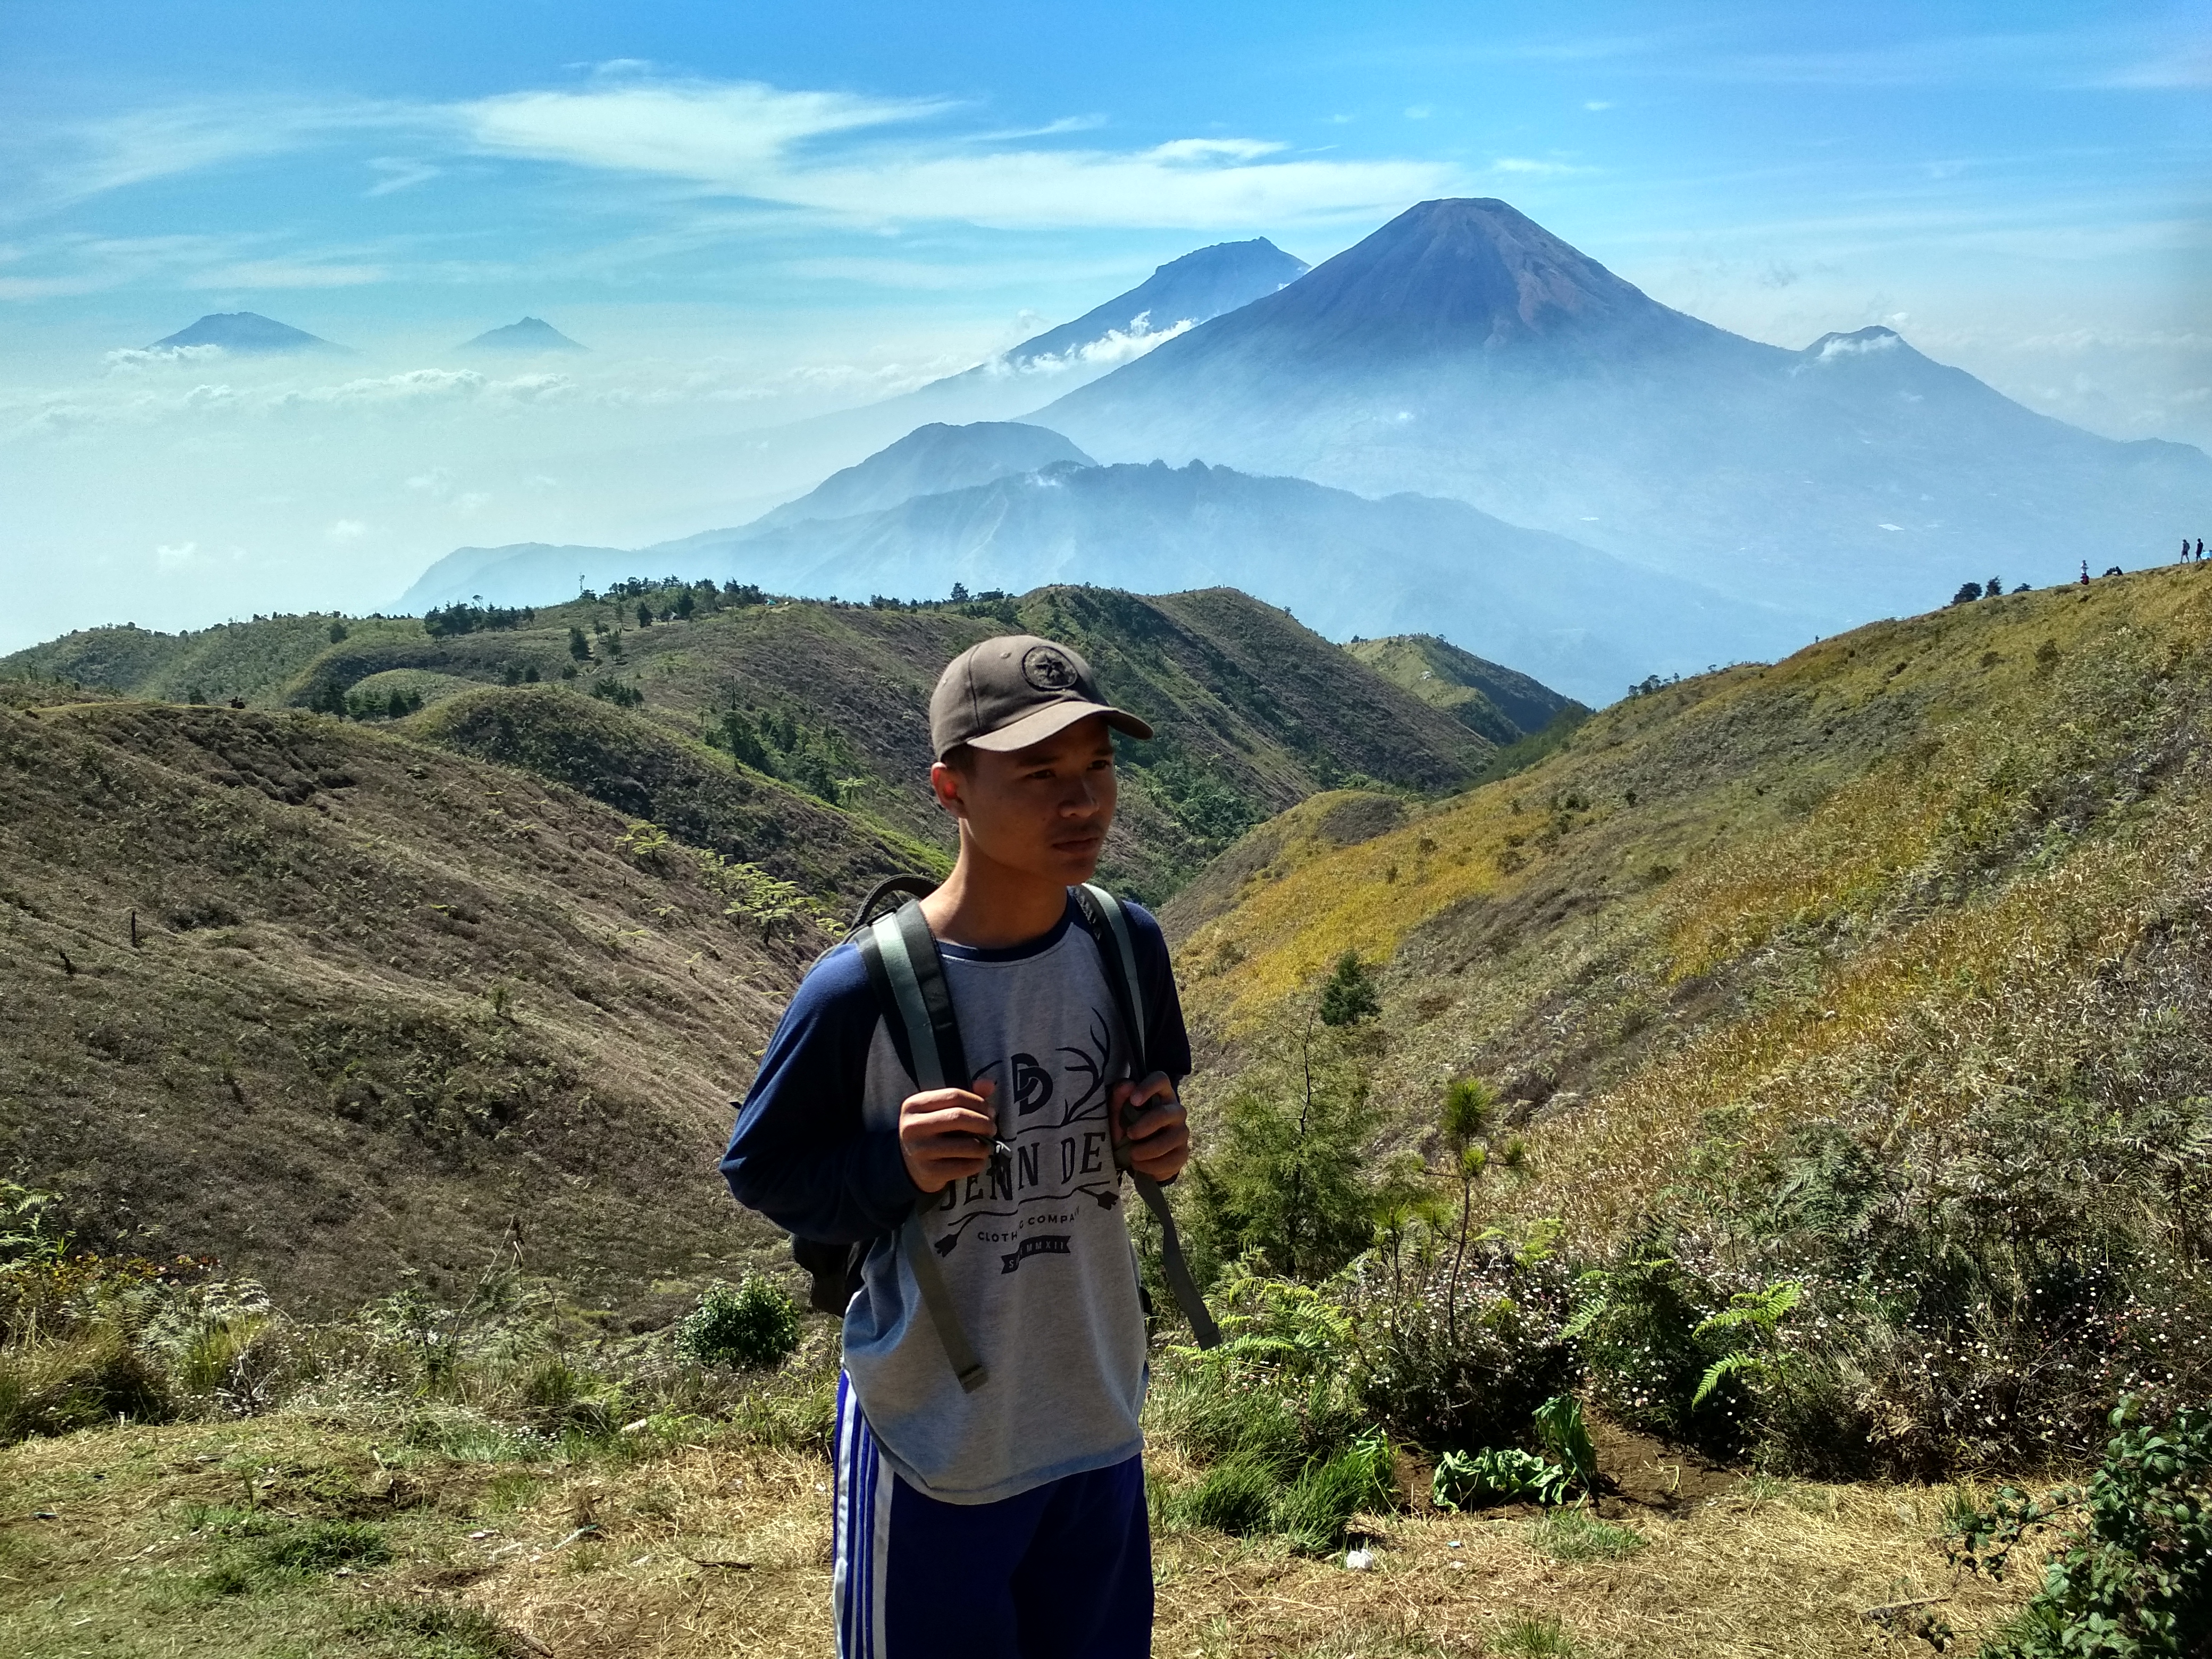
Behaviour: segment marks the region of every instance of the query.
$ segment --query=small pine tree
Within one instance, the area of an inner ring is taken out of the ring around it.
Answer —
[[[1380,1014],[1381,1006],[1372,976],[1354,950],[1346,949],[1338,959],[1322,991],[1319,1009],[1322,1023],[1334,1027],[1347,1025]]]
[[[1984,593],[1985,597],[1992,598],[2002,596],[2005,592],[2002,577],[1997,575],[1992,575],[1984,586]]]
[[[641,629],[649,629],[653,624],[653,620],[651,607],[641,599],[635,607],[635,615],[638,626]]]
[[[327,632],[327,639],[333,645],[343,642],[348,637],[348,629],[342,620],[333,620],[329,626]]]
[[[1950,605],[1956,605],[1970,603],[1981,598],[1984,591],[1979,584],[1971,580],[1963,584],[1954,594]]]
[[[570,656],[577,662],[589,661],[592,655],[590,643],[580,627],[572,625],[568,630],[568,649]]]
[[[674,613],[679,619],[689,620],[693,615],[696,603],[692,592],[688,588],[678,595],[674,605]]]

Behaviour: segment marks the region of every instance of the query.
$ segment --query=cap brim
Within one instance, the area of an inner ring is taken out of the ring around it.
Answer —
[[[969,746],[990,752],[1008,752],[1021,750],[1048,739],[1073,725],[1093,716],[1103,716],[1110,728],[1136,738],[1149,739],[1154,736],[1152,728],[1140,718],[1109,706],[1079,700],[1050,703],[1000,729],[966,740]]]

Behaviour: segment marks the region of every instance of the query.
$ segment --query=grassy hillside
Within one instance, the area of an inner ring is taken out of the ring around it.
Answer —
[[[1748,666],[1660,689],[1598,713],[1548,760],[1347,844],[1324,797],[1267,826],[1206,879],[1169,907],[1188,1004],[1220,1051],[1202,1092],[1217,1105],[1267,1081],[1333,961],[1349,948],[1378,970],[1382,1014],[1362,1059],[1370,1149],[1437,1150],[1437,1108],[1448,1082],[1474,1077],[1498,1091],[1476,1215],[1508,1227],[1557,1217],[1584,1257],[1655,1239],[1727,1292],[1795,1275],[1827,1285],[1888,1347],[1815,1357],[1856,1367],[1858,1429],[1906,1461],[2016,1455],[2023,1443],[2084,1443],[2097,1402],[2125,1389],[2212,1387],[2203,1261],[2212,1200],[2212,579],[2179,568],[2004,598],[1857,629],[1768,667]],[[2018,1381],[2027,1365],[2072,1403]]]
[[[1352,641],[1344,647],[1347,653],[1426,702],[1451,713],[1468,727],[1502,746],[1540,732],[1560,714],[1581,707],[1530,677],[1476,656],[1434,635],[1419,635]]]
[[[906,855],[830,809],[768,796],[712,757],[637,784],[742,866],[630,835],[633,813],[428,743],[527,741],[546,702],[586,703],[551,690],[473,692],[471,707],[379,729],[306,713],[102,701],[13,681],[0,701],[0,1167],[64,1194],[82,1243],[155,1255],[214,1254],[307,1308],[348,1306],[415,1267],[441,1291],[472,1279],[518,1222],[532,1260],[605,1306],[649,1304],[653,1284],[720,1272],[772,1242],[735,1216],[708,1171],[755,1053],[821,937],[775,885],[780,874],[837,904]]]
[[[499,744],[497,758],[575,783],[588,771],[613,781],[601,796],[642,813],[660,794],[618,781],[669,774],[675,744],[717,745],[756,776],[771,777],[884,831],[950,850],[949,827],[926,791],[927,694],[942,664],[969,644],[1014,628],[1072,639],[1091,655],[1111,694],[1154,722],[1162,739],[1130,749],[1123,821],[1108,852],[1107,877],[1141,898],[1159,901],[1244,830],[1317,790],[1358,781],[1428,793],[1464,783],[1488,761],[1495,741],[1376,675],[1276,609],[1227,589],[1151,598],[1080,588],[1045,588],[1017,599],[913,608],[763,601],[757,591],[632,584],[635,590],[528,612],[464,607],[423,619],[276,617],[173,636],[130,628],[88,630],[0,659],[0,675],[30,673],[145,697],[327,710],[372,720],[456,698],[470,685],[556,684],[597,696],[592,705],[534,704],[538,739]],[[432,727],[474,752],[487,753],[479,704]],[[556,712],[578,728],[555,742],[543,730]]]

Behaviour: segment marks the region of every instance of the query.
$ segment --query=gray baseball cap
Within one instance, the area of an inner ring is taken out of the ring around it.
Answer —
[[[1080,720],[1102,715],[1112,729],[1146,740],[1154,735],[1146,721],[1103,702],[1088,662],[1073,648],[1030,635],[992,638],[961,653],[943,671],[934,689],[930,708],[932,744],[938,759],[962,744],[995,753],[1017,750],[1042,741]]]

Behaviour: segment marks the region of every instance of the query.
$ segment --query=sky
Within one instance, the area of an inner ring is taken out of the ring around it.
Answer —
[[[1784,347],[1878,321],[2033,408],[2112,436],[2212,443],[2212,0],[2181,4],[884,4],[269,3],[0,3],[0,651],[104,622],[176,629],[275,611],[377,608],[454,546],[541,540],[629,546],[743,520],[817,479],[762,460],[745,434],[884,397],[963,368],[1135,284],[1159,263],[1208,243],[1261,235],[1316,263],[1423,198],[1499,196],[1667,304]],[[347,347],[353,355],[260,362],[147,349],[206,312],[261,312]],[[471,362],[458,343],[530,313],[592,348],[559,361]]]

